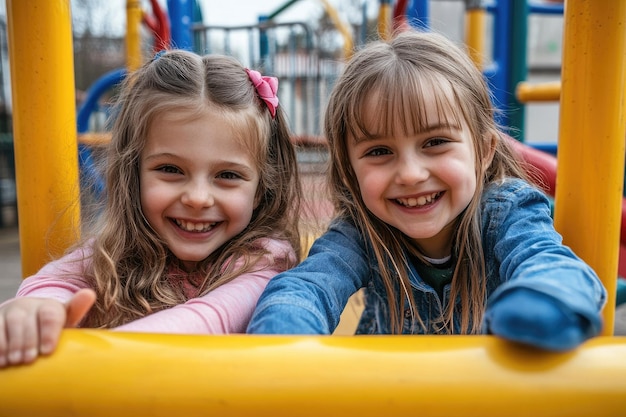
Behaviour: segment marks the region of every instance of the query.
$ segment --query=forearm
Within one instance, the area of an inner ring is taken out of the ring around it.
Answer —
[[[496,212],[505,220],[492,230],[496,231],[492,236],[488,235],[487,253],[494,253],[499,266],[497,272],[500,285],[490,296],[485,315],[485,330],[505,338],[518,341],[553,350],[565,350],[573,348],[588,338],[596,335],[601,329],[601,309],[606,301],[606,291],[595,272],[570,249],[562,243],[561,237],[554,229],[545,199],[537,192],[528,192],[505,199]]]
[[[88,258],[88,254],[84,249],[79,249],[59,259],[49,263],[43,267],[35,274],[23,280],[18,289],[16,297],[25,297],[51,298],[64,303],[71,299],[74,294],[82,288],[91,288],[85,277],[89,263]]]
[[[160,333],[197,334],[215,334],[244,333],[257,301],[269,279],[277,273],[276,271],[265,270],[261,272],[247,274],[221,286],[201,297],[190,300],[183,304],[164,310],[155,313],[116,328],[115,330],[124,331]]]
[[[365,285],[370,273],[370,265],[356,230],[345,225],[330,230],[316,241],[312,247],[309,255],[299,266],[280,274],[271,281],[261,297],[247,331],[249,333],[274,334],[331,334],[339,323],[341,314],[350,297]]]

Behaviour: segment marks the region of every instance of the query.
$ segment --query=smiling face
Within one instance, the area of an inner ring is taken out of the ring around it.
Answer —
[[[440,258],[450,255],[452,239],[457,219],[471,201],[476,191],[476,174],[473,144],[469,130],[460,117],[442,117],[441,102],[432,89],[426,88],[423,92],[423,111],[425,123],[421,123],[418,129],[403,126],[398,115],[392,115],[391,131],[380,131],[380,95],[374,95],[365,105],[365,121],[369,135],[363,138],[348,137],[347,143],[349,159],[360,189],[362,200],[369,211],[380,220],[394,227],[413,239],[424,255],[434,258]],[[454,102],[452,96],[442,101]]]
[[[150,127],[140,161],[140,191],[142,211],[150,225],[177,258],[181,260],[188,270],[192,270],[198,262],[206,258],[226,242],[244,230],[250,222],[255,208],[259,174],[257,165],[248,148],[236,137],[232,125],[216,112],[209,109],[190,119],[189,113],[181,111],[170,112],[155,118]]]

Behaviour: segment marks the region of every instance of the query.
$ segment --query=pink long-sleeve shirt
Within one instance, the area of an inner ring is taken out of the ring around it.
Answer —
[[[257,264],[256,271],[244,274],[200,297],[193,298],[182,304],[149,315],[116,328],[113,330],[140,332],[194,334],[215,334],[244,333],[256,305],[257,301],[268,282],[273,277],[295,263],[295,251],[286,241],[271,239],[259,239],[258,244],[264,247],[269,253],[263,256]],[[17,297],[27,296],[53,299],[66,303],[79,289],[91,287],[85,279],[85,270],[90,267],[89,249],[78,249],[46,265],[36,274],[24,280],[18,289]],[[183,285],[190,289],[194,285]]]

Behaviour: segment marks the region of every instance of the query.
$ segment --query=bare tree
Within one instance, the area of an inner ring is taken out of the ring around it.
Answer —
[[[102,75],[125,64],[124,43],[125,9],[117,10],[125,5],[120,1],[85,0],[71,0],[72,22],[72,27],[74,38],[74,51],[75,81],[77,92],[77,99],[80,99],[80,92],[86,90]]]
[[[74,36],[80,37],[84,34],[88,33],[94,36],[111,37],[118,37],[123,36],[125,25],[125,3],[120,1],[100,0],[71,0],[72,23]]]

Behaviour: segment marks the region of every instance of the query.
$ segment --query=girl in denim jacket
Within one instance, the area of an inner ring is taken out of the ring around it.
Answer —
[[[594,271],[565,246],[552,224],[549,202],[543,192],[530,183],[506,139],[498,129],[485,79],[465,53],[445,37],[432,33],[405,32],[388,42],[372,42],[355,54],[336,83],[326,110],[324,130],[330,146],[329,185],[337,215],[327,231],[314,243],[305,262],[271,280],[260,299],[247,331],[251,333],[332,334],[350,296],[365,287],[365,308],[357,329],[358,334],[473,334],[486,333],[551,350],[572,349],[601,330],[601,311],[607,294]]]

